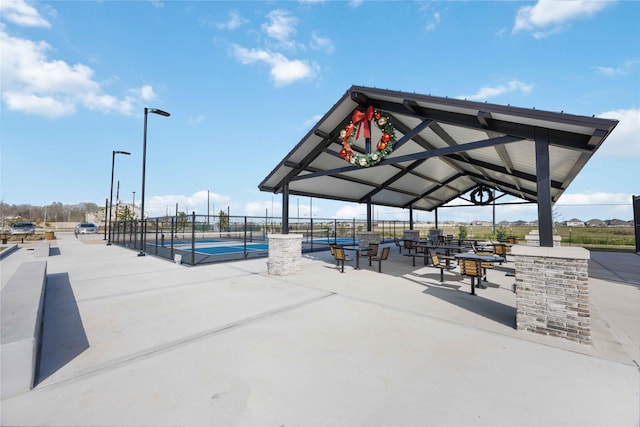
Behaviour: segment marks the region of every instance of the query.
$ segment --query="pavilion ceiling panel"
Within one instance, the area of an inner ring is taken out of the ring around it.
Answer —
[[[440,127],[451,137],[456,141],[458,145],[487,139],[488,137],[485,131],[453,126],[448,124],[440,124]]]
[[[532,141],[520,141],[520,142],[505,145],[510,159],[514,169],[522,171],[531,174],[535,174],[536,168],[535,145]]]
[[[331,195],[333,199],[356,201],[360,199],[359,195],[365,194],[373,189],[374,187],[367,185],[350,181],[340,180],[330,177],[322,177],[306,180],[299,180],[291,183],[289,191],[291,192],[305,194],[305,195],[317,193],[319,186],[332,191],[326,191],[326,195]]]
[[[416,174],[420,175],[422,179],[429,181],[433,180],[434,181],[440,183],[444,182],[453,176],[458,174],[458,171],[452,167],[450,163],[438,158],[430,158],[413,169]]]
[[[574,165],[578,160],[581,154],[580,152],[574,151],[552,146],[549,151],[551,176],[552,178],[561,182],[565,176],[569,174]]]
[[[413,199],[413,197],[404,193],[394,191],[386,190],[382,190],[372,198],[372,203],[381,205],[392,206],[396,207],[399,206],[404,206],[410,203]]]

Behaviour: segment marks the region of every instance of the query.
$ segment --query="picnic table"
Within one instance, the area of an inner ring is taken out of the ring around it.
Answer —
[[[362,247],[358,245],[341,245],[341,246],[344,250],[357,252],[356,253],[356,265],[355,269],[357,270],[360,269],[359,262],[361,253],[365,251],[369,251],[369,247]]]
[[[453,244],[435,244],[428,241],[414,241],[412,244],[412,248],[416,250],[412,255],[411,253],[407,255],[413,257],[413,266],[415,266],[415,256],[422,256],[424,259],[424,265],[428,265],[430,252],[432,250],[436,251],[441,249],[445,251],[443,258],[446,262],[447,267],[449,267],[451,258],[452,260],[451,254],[454,250],[459,252],[466,249],[466,247]]]
[[[482,262],[503,262],[504,258],[500,256],[496,255],[481,255],[474,253],[461,253],[459,254],[455,254],[454,257],[459,260],[471,260],[475,262],[474,274],[468,274],[471,278],[471,294],[475,296],[475,278],[478,277],[478,283],[479,285],[482,278]],[[461,271],[463,270],[461,266]]]

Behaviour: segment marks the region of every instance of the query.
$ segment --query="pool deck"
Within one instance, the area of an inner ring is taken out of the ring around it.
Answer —
[[[350,262],[340,274],[328,251],[304,254],[300,273],[287,276],[268,275],[266,258],[190,267],[150,256],[138,257],[135,251],[103,244],[102,237],[57,233],[48,262],[48,278],[39,384],[30,392],[2,400],[0,410],[1,425],[124,426],[382,426],[467,425],[512,426],[639,426],[640,418],[640,256],[632,254],[592,253],[589,278],[593,345],[587,346],[514,329],[515,303],[511,261],[488,272],[488,287],[469,295],[469,279],[445,271],[445,283],[439,283],[439,270],[400,255],[391,243],[391,258],[383,264],[381,274],[362,257],[359,271]],[[24,246],[0,261],[0,275],[3,288],[20,263],[33,260],[33,252]]]

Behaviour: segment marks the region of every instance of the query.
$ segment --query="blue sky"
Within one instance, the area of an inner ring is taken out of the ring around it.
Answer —
[[[232,215],[281,215],[281,196],[258,191],[257,186],[352,84],[617,119],[620,123],[557,203],[557,219],[632,219],[631,195],[640,192],[640,1],[437,2],[405,1],[156,1],[101,2],[1,0],[0,5],[1,117],[1,199],[8,204],[34,204],[94,202],[102,206],[109,196],[112,150],[129,151],[131,156],[116,155],[115,178],[122,201],[140,203],[144,106],[169,111],[171,116],[148,115],[146,210],[151,217],[174,211],[177,202],[181,211],[207,214],[207,193],[213,210],[228,209]],[[311,204],[314,217],[365,218],[365,206],[292,196],[290,214],[308,218]],[[439,220],[491,219],[491,208],[441,209]],[[498,207],[496,220],[536,219],[536,206]],[[376,217],[407,219],[408,212],[379,207],[374,210]],[[433,213],[420,213],[417,220],[433,220]]]

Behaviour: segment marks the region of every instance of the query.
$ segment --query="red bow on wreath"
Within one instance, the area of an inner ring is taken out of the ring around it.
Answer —
[[[372,119],[374,114],[374,110],[372,106],[369,106],[366,111],[367,112],[362,112],[359,110],[354,111],[352,118],[353,125],[357,124],[364,119],[364,127],[363,136],[366,138],[370,138],[370,129],[369,124]],[[362,126],[358,126],[358,127],[355,139],[359,139],[360,130]]]

